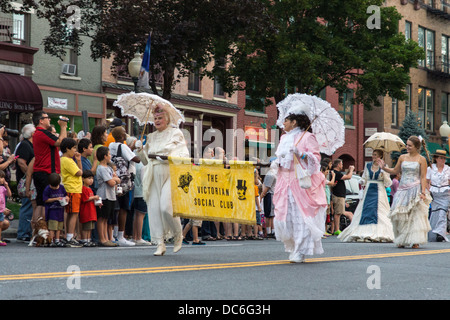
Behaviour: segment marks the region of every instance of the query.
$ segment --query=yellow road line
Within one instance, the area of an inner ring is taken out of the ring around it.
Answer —
[[[218,269],[251,267],[290,264],[289,260],[276,260],[274,261],[264,261],[242,262],[232,263],[214,264],[175,266],[168,266],[141,268],[101,270],[96,270],[80,271],[79,277],[98,276],[126,275],[128,274],[143,274],[162,273],[188,271],[213,270]],[[437,254],[450,253],[450,249],[443,249],[441,250],[422,250],[380,254],[357,255],[351,256],[345,256],[314,258],[306,259],[306,263],[329,262],[357,260],[372,259],[388,258],[412,256]],[[15,274],[9,275],[0,275],[0,281],[23,280],[31,280],[72,277],[75,274],[71,272],[52,272],[48,273]]]

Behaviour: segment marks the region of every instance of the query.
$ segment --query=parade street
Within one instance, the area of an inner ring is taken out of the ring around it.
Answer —
[[[37,248],[13,241],[1,250],[2,268],[0,272],[0,299],[17,300],[75,299],[104,300],[251,300],[255,302],[271,300],[325,300],[368,299],[383,300],[450,299],[450,291],[446,277],[450,261],[450,243],[428,243],[417,249],[399,249],[392,243],[342,243],[334,236],[323,240],[324,254],[307,258],[305,263],[290,264],[281,243],[273,239],[261,241],[219,241],[209,242],[204,246],[183,245],[183,249],[175,255],[172,251],[173,245],[168,244],[166,256],[160,257],[152,256],[156,247],[76,248]]]

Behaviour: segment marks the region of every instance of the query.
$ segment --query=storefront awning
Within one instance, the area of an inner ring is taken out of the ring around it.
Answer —
[[[31,78],[14,74],[0,73],[0,110],[16,112],[32,112],[37,110],[41,110],[43,106],[41,91]]]

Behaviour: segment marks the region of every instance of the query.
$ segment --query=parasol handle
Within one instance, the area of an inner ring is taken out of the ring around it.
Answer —
[[[150,115],[151,109],[149,106],[147,113],[147,115],[143,130],[141,134],[140,140],[142,144],[143,141],[143,138],[145,131],[148,120]]]

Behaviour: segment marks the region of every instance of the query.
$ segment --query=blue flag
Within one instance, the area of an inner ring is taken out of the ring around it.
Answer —
[[[142,63],[139,76],[138,85],[139,87],[143,87],[147,89],[150,89],[149,82],[150,58],[151,46],[151,34],[149,34],[143,57]]]

